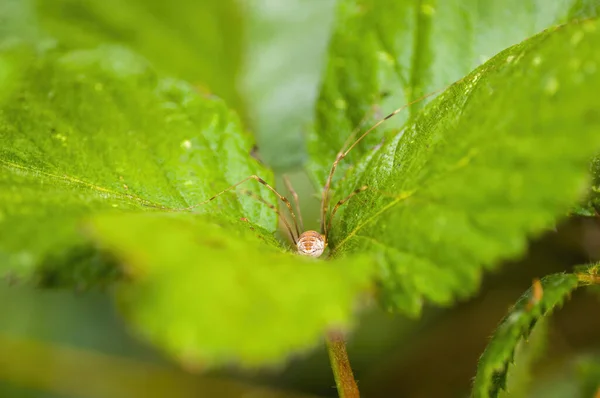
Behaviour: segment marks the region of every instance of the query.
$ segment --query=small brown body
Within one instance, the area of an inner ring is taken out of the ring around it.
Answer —
[[[306,231],[301,234],[297,242],[297,249],[299,254],[308,256],[317,257],[321,256],[324,251],[326,245],[325,236],[316,231]]]

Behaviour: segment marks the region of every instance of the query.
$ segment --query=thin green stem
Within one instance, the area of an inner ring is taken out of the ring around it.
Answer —
[[[334,330],[327,333],[327,342],[328,352],[332,369],[334,374],[339,397],[342,398],[359,398],[360,396],[359,390],[353,374],[351,366],[349,361],[343,334],[340,331]]]

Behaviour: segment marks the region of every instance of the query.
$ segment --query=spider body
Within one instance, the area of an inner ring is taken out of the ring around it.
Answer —
[[[313,230],[309,230],[302,233],[297,241],[297,250],[300,255],[315,257],[320,257],[323,253],[325,249],[326,245],[326,237],[318,232]]]

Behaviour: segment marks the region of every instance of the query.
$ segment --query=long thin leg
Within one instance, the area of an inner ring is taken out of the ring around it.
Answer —
[[[294,189],[289,178],[285,175],[283,176],[284,184],[285,184],[287,189],[291,194],[294,200],[294,204],[296,208],[298,219],[298,223],[301,231],[304,231],[303,221],[301,213],[300,204],[298,195]]]
[[[225,193],[235,188],[241,184],[251,179],[255,180],[263,185],[276,195],[281,201],[285,203],[291,215],[296,231],[299,237],[300,233],[296,217],[291,204],[288,199],[280,194],[272,187],[261,178],[255,175],[252,175],[231,186],[204,201],[189,207],[178,210],[190,210],[203,205],[215,199]]]
[[[248,190],[243,189],[239,192],[251,197],[267,206],[277,214],[282,222],[284,223],[292,240],[296,245],[297,239],[294,234],[291,226],[286,218],[282,216],[277,207],[270,203],[264,200],[263,198]]]
[[[326,221],[327,211],[329,203],[329,189],[335,168],[331,171],[323,190],[322,194],[321,209],[321,233],[326,235]],[[353,141],[365,122],[372,113],[368,111],[348,137],[342,146],[342,148],[336,157],[336,162],[339,162],[338,158],[342,155],[345,148]],[[337,165],[334,161],[334,166],[337,167]]]
[[[332,221],[335,214],[340,207],[349,200],[356,195],[368,189],[368,185],[367,187],[366,185],[356,189],[345,198],[338,201],[334,207],[333,208],[331,213],[330,214],[327,225],[327,231],[331,230]],[[327,243],[327,235],[325,235],[325,240]]]
[[[431,96],[441,92],[448,88],[448,87],[443,88],[427,94],[412,101],[395,110],[384,118],[371,127],[364,133],[347,149],[342,148],[338,153],[335,160],[332,165],[331,169],[322,192],[321,215],[321,231],[323,235],[327,236],[327,232],[326,225],[324,221],[327,211],[329,203],[328,202],[329,192],[333,176],[340,161],[346,157],[350,151],[370,133],[387,120],[399,113],[406,108]],[[354,133],[349,136],[352,137]]]

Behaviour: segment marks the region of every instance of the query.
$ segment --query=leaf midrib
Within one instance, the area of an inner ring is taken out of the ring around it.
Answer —
[[[173,208],[159,204],[132,194],[124,194],[101,186],[66,174],[60,175],[55,174],[32,167],[25,166],[21,164],[5,160],[6,159],[0,159],[0,163],[7,169],[18,169],[33,174],[41,175],[57,182],[65,184],[69,183],[83,186],[97,192],[108,194],[121,199],[132,200],[145,206],[152,207],[164,210],[169,210],[173,211],[178,210]]]
[[[417,190],[408,191],[404,192],[399,195],[392,201],[384,206],[378,211],[369,217],[363,222],[356,226],[333,250],[332,257],[337,251],[341,247],[359,231],[363,227],[367,224],[379,217],[380,215],[400,202],[411,197]]]

